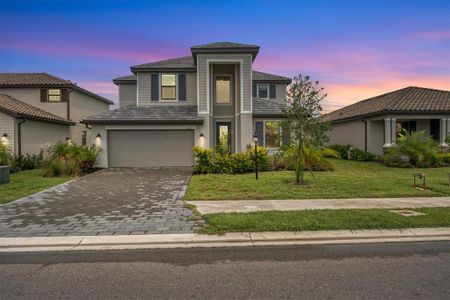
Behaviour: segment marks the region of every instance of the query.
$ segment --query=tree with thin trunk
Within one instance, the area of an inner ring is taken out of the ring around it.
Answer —
[[[305,183],[304,178],[305,167],[307,163],[309,149],[321,147],[327,138],[328,125],[324,120],[321,114],[322,110],[322,103],[326,96],[322,87],[320,87],[318,81],[313,82],[309,76],[300,75],[295,77],[287,89],[288,95],[287,100],[283,108],[286,118],[282,125],[283,139],[283,144],[285,149],[289,149],[292,154],[295,170],[295,183],[298,185]]]

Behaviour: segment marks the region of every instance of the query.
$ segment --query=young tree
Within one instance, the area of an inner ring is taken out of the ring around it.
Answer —
[[[320,87],[318,81],[314,82],[307,76],[300,75],[295,77],[292,82],[288,87],[288,99],[283,108],[287,120],[283,121],[282,130],[284,137],[283,145],[289,149],[292,154],[295,167],[295,184],[304,184],[304,172],[307,160],[307,149],[320,147],[327,140],[328,125],[321,116],[322,108],[321,102],[328,96],[324,93],[324,89]]]

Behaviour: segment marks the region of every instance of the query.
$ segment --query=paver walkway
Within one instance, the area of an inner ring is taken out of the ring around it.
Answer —
[[[113,168],[99,171],[64,184],[10,203],[0,206],[0,237],[91,235],[114,235],[160,233],[191,233],[198,228],[200,221],[191,221],[192,212],[184,207],[182,199],[190,177],[191,168]]]
[[[302,200],[240,200],[218,201],[187,201],[187,203],[195,205],[201,214],[216,213],[244,212],[267,211],[271,211],[275,210],[286,211],[317,209],[362,209],[385,208],[389,209],[394,208],[408,208],[431,207],[446,207],[450,206],[450,197],[420,197],[418,198],[364,198],[342,199],[324,199]]]

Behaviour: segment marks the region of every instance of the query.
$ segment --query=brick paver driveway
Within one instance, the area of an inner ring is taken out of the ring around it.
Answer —
[[[77,235],[105,235],[167,233],[191,233],[200,225],[199,221],[191,221],[192,212],[184,207],[182,199],[192,171],[186,168],[115,168],[98,171],[62,185],[28,197],[24,199],[0,206],[0,237],[21,236],[54,236]]]

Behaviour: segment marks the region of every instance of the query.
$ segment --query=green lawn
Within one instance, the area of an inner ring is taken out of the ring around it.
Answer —
[[[11,174],[11,179],[10,183],[6,184],[0,185],[0,205],[20,198],[43,190],[48,188],[65,182],[71,179],[70,177],[42,177],[42,170],[37,169],[33,170],[22,171]]]
[[[336,165],[336,170],[329,172],[314,172],[315,181],[309,172],[306,173],[306,179],[309,183],[305,186],[297,186],[293,184],[294,171],[266,172],[260,173],[260,180],[255,180],[254,174],[234,175],[225,175],[213,174],[192,176],[186,195],[184,200],[234,200],[257,199],[300,199],[374,197],[404,197],[427,196],[450,196],[450,188],[448,184],[448,175],[450,168],[411,169],[389,168],[375,162],[361,162],[341,160],[332,160]],[[422,172],[427,174],[427,184],[430,191],[420,190],[412,187],[413,179],[412,173]]]
[[[386,209],[356,210],[358,209],[336,210],[319,210],[297,211],[273,211],[246,213],[231,213],[207,214],[203,216],[207,223],[200,231],[201,233],[212,234],[232,232],[287,231],[318,230],[338,230],[347,229],[351,230],[364,229],[384,229],[407,228],[430,227],[446,227],[450,226],[450,207],[445,208],[429,208],[414,209],[412,210],[427,214],[422,216],[406,217],[395,214]]]

